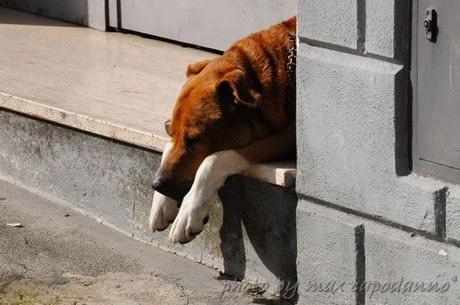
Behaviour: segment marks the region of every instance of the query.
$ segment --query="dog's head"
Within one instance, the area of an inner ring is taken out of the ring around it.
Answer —
[[[154,189],[164,195],[174,199],[180,201],[190,189],[199,166],[207,156],[217,151],[241,147],[251,142],[254,136],[254,123],[251,118],[251,113],[262,106],[262,97],[246,71],[222,59],[222,57],[211,61],[207,60],[190,65],[187,70],[187,80],[180,93],[173,111],[172,119],[165,123],[166,132],[172,137],[165,150],[160,168],[156,173],[153,185]]]

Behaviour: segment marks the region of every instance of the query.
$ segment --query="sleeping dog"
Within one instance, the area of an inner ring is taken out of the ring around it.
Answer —
[[[187,80],[180,93],[174,108],[171,120],[165,123],[165,128],[171,139],[164,149],[160,167],[155,176],[153,186],[155,190],[149,222],[152,231],[163,231],[172,223],[168,241],[175,243],[187,243],[202,231],[208,219],[209,202],[216,192],[224,183],[228,176],[244,171],[253,163],[265,162],[284,158],[295,153],[295,69],[294,65],[296,44],[296,16],[288,20],[256,33],[236,42],[221,56],[212,60],[205,60],[190,65],[186,71]]]

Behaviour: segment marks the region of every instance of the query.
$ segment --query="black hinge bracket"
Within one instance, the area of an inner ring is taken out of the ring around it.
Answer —
[[[425,36],[428,40],[432,42],[436,42],[438,32],[437,13],[435,9],[433,8],[428,8],[426,11],[426,17],[423,23],[423,25],[425,29]]]

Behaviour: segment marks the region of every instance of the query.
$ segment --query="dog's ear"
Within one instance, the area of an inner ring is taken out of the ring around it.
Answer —
[[[187,78],[194,76],[200,73],[211,61],[210,59],[206,59],[189,65],[187,69],[186,74]]]
[[[236,69],[230,72],[229,72],[217,83],[216,88],[217,93],[220,99],[224,100],[230,100],[238,105],[243,105],[252,109],[257,109],[261,107],[263,103],[262,95],[258,92],[253,82],[247,74],[242,69]]]
[[[171,129],[170,131],[171,124],[171,120],[169,119],[165,121],[164,126],[166,132],[170,137],[171,135]]]

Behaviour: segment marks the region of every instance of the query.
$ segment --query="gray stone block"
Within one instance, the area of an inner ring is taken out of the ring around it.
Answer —
[[[400,65],[369,58],[313,47],[301,43],[298,54],[298,78],[297,146],[298,150],[297,181],[297,191],[302,194],[354,210],[385,221],[398,223],[420,230],[434,232],[435,227],[434,206],[434,193],[445,186],[443,183],[414,175],[403,177],[396,175],[400,158],[399,152],[404,150],[404,144],[398,143],[398,134],[407,136],[408,131],[398,124],[398,105],[405,102],[398,90],[405,78]]]
[[[299,23],[298,27],[299,31],[299,36],[323,42],[356,49],[358,41],[358,21],[357,4],[358,0],[301,0],[299,3]]]
[[[298,261],[299,291],[301,300],[300,304],[338,304],[342,305],[355,304],[355,296],[354,285],[356,281],[356,231],[360,224],[359,219],[352,217],[340,212],[314,204],[306,200],[300,200],[297,211],[298,233]]]
[[[411,13],[409,1],[391,0],[368,0],[366,3],[366,52],[386,57],[399,59],[405,61],[409,55],[410,39],[410,17]]]
[[[366,51],[375,54],[392,58],[394,55],[394,49],[395,17],[394,12],[395,0],[370,0],[366,2]]]
[[[396,229],[377,225],[368,225],[366,229],[365,243],[366,247],[366,305],[379,305],[383,304],[392,305],[455,305],[460,303],[460,249],[449,245],[424,239]]]
[[[456,185],[449,185],[448,188],[446,201],[446,228],[447,238],[455,240],[460,242],[460,186]]]

